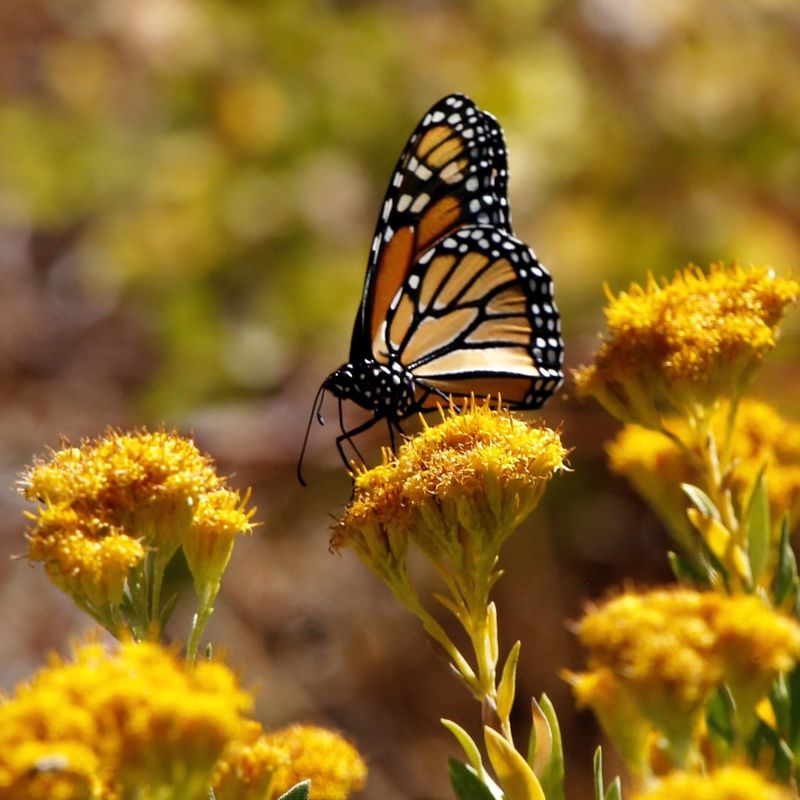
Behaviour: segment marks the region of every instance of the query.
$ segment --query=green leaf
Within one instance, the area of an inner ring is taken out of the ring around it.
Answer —
[[[788,740],[790,748],[800,756],[800,666],[798,666],[786,676],[786,681],[789,695],[790,715],[788,730]]]
[[[454,758],[448,757],[448,770],[452,787],[458,800],[496,800],[495,796],[482,780],[477,776],[472,768]]]
[[[596,748],[593,761],[593,776],[595,800],[604,800],[604,784],[603,771],[602,750],[601,746]]]
[[[748,752],[753,763],[764,763],[768,748],[773,754],[772,768],[779,780],[789,783],[793,776],[795,763],[795,758],[790,748],[784,739],[777,734],[773,729],[760,720],[755,732],[748,743]]]
[[[733,744],[734,738],[735,705],[729,690],[724,686],[717,689],[712,695],[706,707],[706,718],[709,737],[720,760],[725,761]]]
[[[516,676],[517,665],[521,646],[521,642],[517,641],[512,648],[507,657],[497,691],[497,712],[500,720],[508,720],[515,696]]]
[[[769,502],[764,475],[763,467],[756,480],[748,506],[746,517],[748,540],[748,554],[753,580],[755,584],[759,577],[764,571],[768,562],[771,531]]]
[[[704,589],[710,588],[711,584],[711,580],[707,574],[705,575],[687,559],[671,550],[667,555],[671,570],[675,578],[681,585]]]
[[[796,613],[798,593],[798,575],[796,558],[790,542],[788,516],[785,515],[781,522],[781,530],[778,551],[778,562],[774,582],[773,592],[776,606],[787,607]]]
[[[308,800],[311,783],[311,780],[306,780],[297,784],[277,799],[279,800]]]
[[[721,518],[718,510],[709,496],[698,487],[687,483],[682,483],[681,488],[702,515],[721,522]]]
[[[616,777],[609,786],[604,796],[604,800],[622,800],[621,782],[619,777]]]
[[[468,759],[472,767],[478,774],[483,775],[484,773],[481,756],[478,747],[468,733],[463,728],[453,721],[441,718],[441,722],[446,729],[451,732],[458,742]]]
[[[551,736],[551,754],[548,763],[539,778],[547,800],[564,800],[564,759],[561,734],[556,712],[549,698],[544,693],[538,706],[549,724]]]
[[[176,593],[170,596],[161,609],[159,617],[160,621],[160,625],[162,629],[166,626],[176,606],[178,598],[178,594]]]

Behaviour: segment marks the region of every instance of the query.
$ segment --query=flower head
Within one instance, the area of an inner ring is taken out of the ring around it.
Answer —
[[[274,778],[272,797],[277,797],[302,780],[311,779],[310,800],[346,800],[352,793],[362,788],[366,779],[367,769],[356,748],[336,732],[309,725],[294,725],[283,729],[266,733],[263,739],[271,746],[287,754],[289,760],[277,769]]]
[[[706,274],[694,266],[677,273],[672,281],[659,284],[651,276],[645,288],[635,284],[618,296],[610,294],[606,313],[608,329],[592,364],[577,371],[575,377],[580,393],[595,396],[610,412],[622,420],[659,429],[661,415],[670,413],[686,416],[694,406],[710,407],[718,398],[738,398],[757,365],[775,345],[778,326],[788,306],[800,295],[800,284],[793,279],[777,277],[771,268],[760,266],[745,267],[713,265]]]
[[[244,725],[238,737],[229,743],[222,757],[216,764],[212,778],[212,783],[216,800],[264,800],[273,796],[271,789],[275,772],[289,763],[289,753],[287,749],[271,744],[260,723],[250,721]]]
[[[634,800],[790,800],[792,794],[784,788],[768,782],[762,775],[750,768],[735,766],[728,766],[704,775],[685,772],[677,772],[670,774],[661,781],[656,788],[634,795]]]
[[[457,579],[477,569],[489,574],[503,542],[520,522],[535,508],[552,476],[563,468],[566,452],[556,431],[529,425],[504,412],[491,409],[487,400],[482,406],[472,401],[460,412],[449,410],[439,425],[428,427],[401,445],[394,460],[385,452],[384,463],[375,469],[355,472],[353,497],[333,533],[333,547],[350,546],[384,579],[405,570],[405,556],[409,541],[415,542],[435,564]]]
[[[192,575],[197,593],[202,598],[207,592],[216,595],[222,575],[230,559],[236,536],[251,532],[253,527],[251,521],[255,508],[248,509],[249,492],[243,499],[238,492],[225,488],[221,488],[203,495],[199,499],[189,527],[184,531],[182,540],[184,553]]]
[[[726,683],[738,698],[746,696],[753,707],[779,672],[788,671],[800,658],[800,624],[770,609],[754,595],[729,597],[715,592],[703,593],[687,589],[667,589],[641,593],[627,592],[587,612],[577,627],[578,636],[589,651],[589,665],[592,670],[607,669],[633,698],[650,721],[670,739],[684,745],[692,738],[701,710],[712,689]]]
[[[0,707],[0,797],[6,788],[20,785],[34,766],[36,781],[57,780],[76,788],[74,794],[63,794],[64,798],[130,796],[134,790],[169,800],[203,795],[215,763],[228,742],[240,731],[243,711],[250,707],[251,699],[239,687],[233,674],[221,663],[204,662],[188,672],[171,653],[154,644],[123,643],[117,654],[110,655],[98,644],[87,644],[76,650],[73,661],[54,659],[28,683],[17,687],[15,695]],[[90,794],[102,785],[103,794]]]
[[[197,584],[218,589],[220,578],[228,562],[236,533],[250,531],[252,512],[246,509],[249,493],[244,498],[227,488],[215,470],[211,459],[200,452],[192,441],[167,431],[122,433],[110,429],[102,438],[52,452],[47,459],[39,459],[21,476],[20,485],[25,497],[40,504],[36,513],[29,514],[29,559],[43,562],[50,579],[117,636],[125,626],[138,638],[156,633],[161,622],[159,598],[164,569],[182,543]]]

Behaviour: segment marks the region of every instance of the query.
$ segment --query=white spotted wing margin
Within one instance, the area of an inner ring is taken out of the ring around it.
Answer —
[[[430,407],[442,396],[501,395],[505,403],[515,409],[539,408],[562,383],[563,345],[558,311],[553,298],[553,283],[547,270],[538,262],[530,248],[507,232],[490,226],[473,225],[460,228],[426,251],[413,265],[405,282],[392,301],[386,321],[373,342],[373,354],[377,361],[397,360],[414,375],[418,387],[427,395],[419,400],[420,407]]]
[[[407,229],[413,232],[413,257],[417,257],[427,248],[461,226],[471,224],[483,224],[512,232],[507,195],[508,172],[506,147],[501,127],[493,115],[478,108],[468,96],[455,93],[442,98],[428,110],[412,134],[399,158],[385,194],[371,245],[361,302],[355,323],[351,345],[351,360],[367,355],[371,337],[370,328],[376,276],[385,249],[399,229]],[[457,206],[439,229],[425,219],[436,207],[453,200]]]

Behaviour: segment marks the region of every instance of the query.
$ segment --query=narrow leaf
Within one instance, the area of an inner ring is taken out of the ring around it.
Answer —
[[[757,582],[767,566],[771,535],[770,510],[763,467],[756,480],[748,506],[746,518],[748,541],[748,554],[753,581]]]
[[[552,756],[553,738],[549,722],[546,716],[537,702],[533,697],[531,701],[532,713],[532,727],[527,761],[537,775],[541,777]]]
[[[692,564],[689,560],[671,550],[668,554],[668,559],[671,570],[675,578],[681,585],[703,589],[710,588],[710,583],[709,576],[704,574]]]
[[[161,609],[159,617],[160,625],[162,629],[166,626],[177,604],[178,594],[176,592],[170,596]]]
[[[311,780],[305,780],[291,788],[285,793],[278,798],[278,800],[308,800],[311,783]]]
[[[452,787],[458,800],[497,800],[492,792],[470,767],[454,758],[450,757],[448,761],[448,770]]]
[[[480,775],[484,775],[484,769],[479,749],[473,740],[465,730],[456,723],[442,718],[441,722],[446,728],[456,739],[467,757],[468,761],[476,772]]]
[[[604,800],[622,800],[621,780],[617,775],[608,788],[604,796]]]
[[[775,605],[780,606],[787,606],[791,610],[795,610],[797,602],[798,586],[798,576],[796,558],[790,540],[790,535],[787,515],[781,521],[781,529],[778,553],[778,562],[774,582]]]
[[[598,746],[595,752],[593,760],[593,772],[594,792],[595,800],[604,800],[604,784],[603,771],[602,748]]]
[[[540,702],[540,707],[548,722],[551,738],[551,753],[550,758],[543,772],[539,774],[540,781],[547,800],[564,800],[564,778],[565,774],[563,750],[560,729],[556,713],[551,701],[544,693]]]
[[[531,768],[525,760],[498,732],[485,725],[484,731],[486,750],[503,792],[506,800],[546,800],[542,787]]]
[[[506,660],[498,687],[497,708],[499,718],[503,721],[508,720],[514,700],[516,683],[516,672],[521,645],[521,641],[517,641],[510,651]]]
[[[717,521],[721,520],[719,512],[710,497],[698,487],[687,483],[682,483],[681,488],[688,497],[694,506],[705,516]]]

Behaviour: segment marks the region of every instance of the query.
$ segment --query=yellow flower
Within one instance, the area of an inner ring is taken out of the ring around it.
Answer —
[[[774,347],[778,326],[788,306],[800,295],[800,284],[793,279],[777,277],[771,268],[762,266],[712,265],[707,274],[693,266],[677,273],[671,282],[657,283],[651,276],[645,288],[635,284],[617,297],[610,293],[606,313],[608,330],[591,365],[577,370],[575,378],[580,394],[593,396],[621,421],[636,422],[658,430],[662,414],[692,415],[698,406],[709,407],[719,398],[738,398],[761,359]]]
[[[428,427],[401,445],[394,460],[385,452],[384,463],[377,468],[355,472],[353,497],[334,531],[332,547],[352,546],[362,559],[387,582],[404,572],[407,545],[412,539],[445,574],[462,583],[476,582],[479,573],[486,578],[493,567],[501,545],[519,523],[535,508],[552,476],[563,468],[566,452],[557,433],[545,427],[534,427],[504,412],[491,409],[487,400],[482,406],[472,401],[460,412],[449,410],[439,425]]]
[[[670,774],[662,780],[656,788],[634,795],[633,800],[791,800],[792,794],[784,788],[770,783],[756,771],[745,767],[729,766],[704,775],[680,772]]]
[[[264,800],[273,796],[271,789],[273,776],[279,767],[288,766],[289,754],[285,748],[271,744],[268,737],[259,723],[250,720],[243,728],[238,738],[230,743],[215,768],[212,780],[216,800]]]
[[[229,562],[236,537],[241,534],[251,532],[253,527],[251,519],[256,510],[246,508],[249,497],[249,491],[243,499],[238,492],[223,487],[200,497],[190,525],[184,532],[182,540],[184,553],[193,578],[197,594],[202,598],[209,594],[217,595],[221,577]]]
[[[84,517],[71,508],[62,504],[41,508],[36,527],[29,534],[29,560],[43,562],[48,575],[55,585],[72,596],[78,604],[97,610],[120,603],[128,575],[145,559],[145,549],[141,543],[117,528],[96,518]]]
[[[318,727],[306,725],[294,725],[277,731],[265,733],[264,739],[267,743],[288,754],[288,763],[278,768],[275,774],[271,797],[278,797],[297,783],[307,779],[311,780],[310,800],[346,800],[351,793],[363,788],[366,779],[367,769],[356,748],[335,732]]]
[[[30,753],[52,754],[56,764],[67,764],[77,776],[94,776],[105,787],[103,797],[155,797],[172,800],[204,796],[214,766],[226,745],[240,730],[243,712],[252,704],[228,668],[219,663],[203,662],[189,671],[172,654],[154,644],[123,643],[118,652],[109,656],[99,644],[88,644],[77,649],[70,663],[53,658],[50,665],[36,674],[30,682],[17,687],[15,695],[0,707],[0,789],[20,783],[25,760],[20,756],[30,744]]]
[[[126,629],[137,638],[157,638],[161,623],[160,590],[165,568],[182,542],[197,583],[218,589],[220,578],[228,562],[236,533],[250,530],[252,512],[246,509],[249,493],[242,499],[217,476],[211,459],[199,451],[193,442],[168,431],[121,433],[109,429],[104,437],[54,452],[34,464],[21,476],[20,485],[27,499],[40,502],[36,514],[29,514],[29,559],[44,562],[49,578],[118,637]]]
[[[774,538],[777,542],[782,516],[788,511],[791,526],[800,519],[800,425],[783,419],[771,406],[759,400],[744,398],[738,403],[729,442],[727,438],[729,404],[720,404],[711,421],[711,430],[729,462],[725,483],[732,491],[737,518],[744,519],[755,481],[764,468]],[[686,420],[678,418],[664,419],[664,426],[676,438],[632,424],[627,424],[607,446],[611,468],[628,479],[642,496],[656,509],[679,542],[691,552],[694,545],[687,539],[686,498],[679,484],[689,483],[710,491],[704,479],[702,448],[707,446],[706,441],[698,441]],[[762,583],[769,581],[774,563],[770,563],[762,578]]]
[[[731,597],[713,592],[702,593],[687,589],[664,589],[641,593],[627,592],[589,610],[576,628],[582,644],[588,648],[590,670],[607,669],[634,699],[653,725],[661,730],[678,750],[685,749],[693,738],[702,708],[712,689],[723,684],[728,685],[738,700],[743,726],[749,724],[748,714],[777,674],[791,669],[800,657],[800,624],[772,610],[756,597],[744,595]]]
[[[7,744],[0,756],[0,800],[107,800],[112,796],[103,785],[98,776],[98,763],[96,754],[86,745],[71,741],[57,742],[20,741]]]
[[[649,775],[648,747],[653,727],[642,715],[634,700],[621,683],[608,668],[601,667],[592,671],[581,673],[564,672],[563,677],[572,687],[578,707],[589,706],[595,714],[602,728],[624,760],[632,778],[639,783]]]

